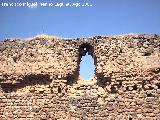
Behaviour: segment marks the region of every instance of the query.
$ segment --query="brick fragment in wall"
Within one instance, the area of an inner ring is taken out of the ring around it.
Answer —
[[[155,120],[160,118],[160,97],[160,35],[136,34],[128,34],[130,35],[106,36],[98,36],[91,38],[65,39],[54,39],[51,41],[43,39],[34,38],[29,40],[22,40],[18,39],[10,41],[0,42],[0,119],[4,120],[9,119],[33,119],[37,120],[42,119],[71,119],[75,120],[96,119],[103,120],[108,119],[123,120],[144,119]],[[88,81],[80,80],[79,73],[80,58],[88,52],[94,59],[94,63],[96,68],[95,73],[95,77]]]

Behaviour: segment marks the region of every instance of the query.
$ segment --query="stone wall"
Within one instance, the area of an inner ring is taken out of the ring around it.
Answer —
[[[28,40],[14,39],[16,40],[8,40],[0,43],[0,119],[4,120],[7,119],[38,119],[36,120],[43,119],[49,120],[47,119],[84,120],[92,119],[95,120],[122,120],[120,119],[129,120],[160,120],[160,97],[159,99],[160,91],[160,35],[129,34],[131,35],[105,36],[98,36],[91,38],[63,39],[58,39],[58,38],[50,40],[43,38],[35,38]],[[88,81],[82,80],[79,76],[79,66],[81,59],[87,52],[93,57],[96,68],[95,73],[95,77]]]

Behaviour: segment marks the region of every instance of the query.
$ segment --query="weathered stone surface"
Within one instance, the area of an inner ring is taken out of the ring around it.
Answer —
[[[41,38],[35,38],[28,40],[22,40],[18,39],[4,42],[0,42],[0,119],[4,120],[9,119],[33,119],[37,120],[41,119],[62,120],[64,119],[69,120],[86,120],[90,119],[101,120],[129,120],[136,120],[140,119],[149,120],[158,120],[160,117],[160,43],[160,35],[130,34],[132,35],[106,36],[102,37],[98,36],[91,38],[67,39],[61,39],[57,38],[53,39]],[[88,52],[94,58],[96,69],[94,78],[90,81],[85,81],[80,78],[79,73],[79,65],[81,57]]]

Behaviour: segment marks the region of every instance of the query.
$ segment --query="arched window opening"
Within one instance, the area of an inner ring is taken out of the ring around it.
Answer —
[[[89,80],[95,76],[95,69],[94,60],[92,56],[87,54],[89,53],[87,52],[85,56],[82,56],[80,64],[80,76],[85,80]]]
[[[95,75],[95,61],[93,57],[93,47],[90,45],[86,43],[87,44],[82,44],[80,47],[79,52],[80,56],[79,71],[79,76],[84,80],[91,80]]]

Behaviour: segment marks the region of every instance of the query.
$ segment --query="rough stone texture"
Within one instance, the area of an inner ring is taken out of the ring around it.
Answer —
[[[8,40],[0,43],[0,119],[4,120],[9,119],[14,119],[21,120],[32,119],[37,120],[41,119],[66,120],[124,120],[160,120],[160,35],[131,34],[129,35],[109,36],[101,37],[103,36],[98,36],[91,38],[63,39],[57,39],[49,40],[42,38],[36,38],[28,40],[22,40],[18,39],[14,40]],[[95,73],[95,77],[90,81],[84,81],[79,78],[79,64],[82,56],[88,52],[94,59],[96,68]]]

